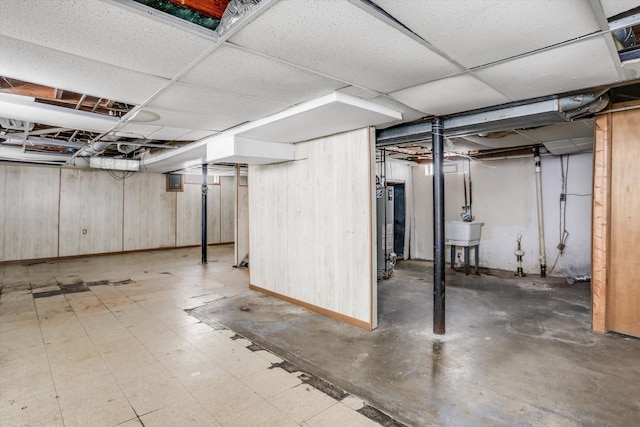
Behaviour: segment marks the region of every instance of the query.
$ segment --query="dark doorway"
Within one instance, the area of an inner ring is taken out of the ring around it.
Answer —
[[[394,251],[398,257],[403,257],[405,232],[405,183],[393,184],[394,190]]]

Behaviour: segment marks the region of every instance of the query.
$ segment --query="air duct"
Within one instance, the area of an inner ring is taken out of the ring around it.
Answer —
[[[445,136],[452,137],[461,137],[484,133],[488,134],[516,129],[546,126],[570,121],[574,118],[594,113],[604,108],[609,101],[605,91],[535,101],[526,103],[520,102],[455,116],[444,120],[444,127],[447,131]],[[416,122],[403,124],[399,126],[378,130],[376,140],[376,147],[383,147],[405,143],[431,140],[432,134],[432,123],[422,120]]]
[[[14,134],[12,135],[1,135],[0,137],[5,139],[5,144],[23,146],[25,143],[33,146],[54,147],[64,147],[80,149],[86,145],[78,142],[55,140],[42,138],[29,137],[25,140],[22,136]]]
[[[77,110],[36,102],[34,97],[25,96],[0,92],[0,116],[12,120],[18,120],[67,128],[78,129],[95,132],[108,132],[119,122],[119,118]]]

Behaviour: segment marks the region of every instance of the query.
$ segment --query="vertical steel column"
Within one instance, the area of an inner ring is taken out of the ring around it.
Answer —
[[[544,227],[543,214],[542,195],[541,172],[541,163],[539,147],[536,146],[534,150],[535,171],[536,179],[537,206],[538,218],[539,247],[540,253],[539,257],[541,278],[546,278],[546,259],[545,246]]]
[[[201,220],[202,226],[202,257],[201,261],[203,265],[207,263],[207,198],[208,188],[207,184],[208,168],[208,164],[202,164],[202,185],[201,189],[202,193],[202,216]]]
[[[444,174],[443,165],[444,161],[443,144],[443,120],[440,118],[435,118],[432,125],[433,181],[434,230],[434,296],[433,319],[433,333],[440,335],[445,334],[445,275],[444,271],[445,263],[444,253],[445,249],[444,222]]]

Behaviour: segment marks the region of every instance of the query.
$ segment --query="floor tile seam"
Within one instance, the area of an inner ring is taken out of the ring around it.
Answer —
[[[306,385],[312,388],[326,396],[332,399],[333,401],[329,406],[314,413],[305,417],[300,423],[304,423],[314,417],[328,410],[337,405],[343,403],[335,399],[330,396],[322,391],[310,385],[303,383],[300,384],[291,388],[278,393],[274,395],[267,399],[271,404],[275,406],[275,404],[271,402],[271,399],[275,399],[277,395],[278,396],[289,391],[294,388]]]
[[[51,360],[49,356],[49,352],[47,348],[47,344],[45,341],[41,323],[40,314],[38,312],[36,303],[34,299],[32,300],[38,321],[40,335],[46,356],[47,362],[49,369],[49,375],[50,379],[56,398],[56,405],[58,409],[59,414],[64,426],[64,418],[62,413],[62,409],[60,403],[60,399],[58,399],[58,389],[55,383],[53,375],[53,369],[51,364]]]
[[[262,399],[265,401],[260,403],[265,403],[271,407],[272,409],[276,411],[283,416],[288,420],[295,425],[301,425],[297,421],[290,417],[288,414],[265,399]],[[223,426],[230,426],[230,424],[222,421],[228,421],[233,418],[233,414],[232,416],[224,417],[219,423]],[[253,407],[247,407],[249,408],[242,409],[239,413],[250,411]],[[258,406],[258,404],[252,406]]]

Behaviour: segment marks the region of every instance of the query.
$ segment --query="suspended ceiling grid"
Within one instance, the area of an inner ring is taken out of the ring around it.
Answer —
[[[635,69],[622,69],[611,35],[606,32],[608,17],[637,6],[638,2],[611,0],[546,2],[543,8],[537,2],[513,1],[453,2],[442,0],[375,1],[391,18],[362,0],[301,1],[297,0],[263,0],[247,19],[222,36],[186,25],[176,26],[154,14],[144,13],[129,0],[104,0],[85,3],[79,9],[74,2],[55,0],[45,2],[27,1],[4,3],[0,29],[0,51],[6,60],[0,61],[0,75],[136,105],[160,117],[155,121],[122,123],[119,131],[151,139],[195,140],[284,110],[297,104],[340,90],[401,111],[405,121],[428,115],[443,115],[636,78]]]

